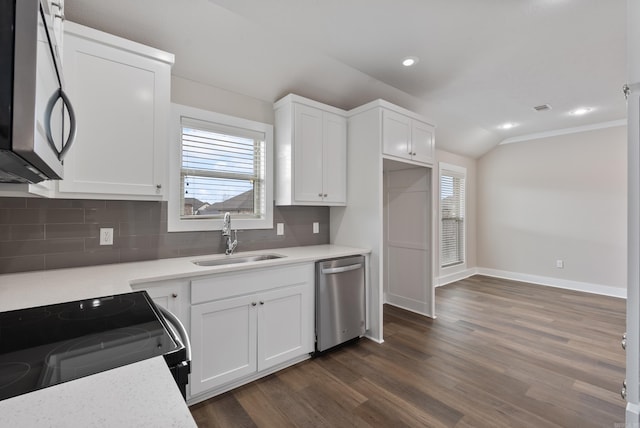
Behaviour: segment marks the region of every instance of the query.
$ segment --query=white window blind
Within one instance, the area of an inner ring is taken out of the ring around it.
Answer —
[[[181,219],[217,218],[230,211],[235,218],[260,218],[266,210],[265,183],[265,134],[256,131],[182,117],[181,124],[182,159],[181,166]]]
[[[465,214],[465,177],[463,173],[445,170],[441,170],[440,189],[441,231],[441,244],[440,246],[441,266],[446,267],[464,263],[464,246],[465,224],[464,220]]]

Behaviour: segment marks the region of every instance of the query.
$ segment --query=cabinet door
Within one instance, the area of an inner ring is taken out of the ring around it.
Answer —
[[[323,175],[323,166],[322,162],[323,154],[322,136],[323,126],[322,111],[311,107],[295,104],[294,109],[295,113],[294,126],[294,200],[302,202],[313,202],[322,201],[323,185],[322,179]]]
[[[412,131],[411,136],[412,140],[412,144],[413,160],[420,162],[431,164],[433,163],[434,147],[434,127],[428,124],[414,120],[412,122]]]
[[[258,326],[258,371],[263,370],[304,354],[313,351],[313,318],[312,285],[308,284],[292,286],[259,295]]]
[[[166,154],[167,120],[169,105],[170,72],[169,65],[105,44],[68,33],[65,40],[65,76],[69,94],[74,104],[78,123],[76,141],[65,160],[64,177],[59,186],[60,192],[126,195],[161,196],[165,168],[164,163]]]
[[[412,150],[411,143],[411,118],[392,111],[383,110],[383,122],[382,126],[383,138],[383,154],[395,156],[410,159]]]
[[[332,113],[324,112],[323,129],[323,199],[325,203],[346,204],[347,154],[347,129],[346,118],[340,116]]]
[[[244,296],[235,298],[195,305],[191,309],[192,372],[189,383],[191,395],[195,395],[251,374],[256,372],[257,368],[257,312],[255,296]]]
[[[146,290],[149,295],[157,305],[167,309],[179,318],[187,329],[189,325],[188,319],[189,311],[189,287],[188,283],[173,282],[164,284],[142,284],[139,286],[133,286],[133,290]]]

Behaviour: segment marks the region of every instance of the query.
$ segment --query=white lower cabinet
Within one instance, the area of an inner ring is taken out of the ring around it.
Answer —
[[[132,288],[134,291],[145,290],[149,295],[156,305],[160,306],[168,310],[178,317],[185,327],[188,329],[190,299],[189,294],[189,280],[172,280],[153,283],[148,283],[133,285]]]
[[[212,300],[191,305],[192,371],[190,381],[190,397],[223,390],[226,385],[240,385],[243,379],[249,381],[259,377],[261,372],[268,373],[270,369],[314,351],[314,312],[313,263],[299,266],[263,269],[232,274],[223,274],[213,277],[192,281],[192,303],[204,300]]]

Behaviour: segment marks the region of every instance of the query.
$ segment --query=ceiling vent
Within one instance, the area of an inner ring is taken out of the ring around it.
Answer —
[[[544,104],[542,105],[534,106],[533,109],[539,112],[551,110],[553,108],[548,104]]]

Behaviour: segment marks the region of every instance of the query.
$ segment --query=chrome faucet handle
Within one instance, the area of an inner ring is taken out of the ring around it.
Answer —
[[[230,212],[226,212],[224,215],[223,221],[222,234],[224,236],[230,236],[231,228],[230,229],[231,217]]]
[[[233,237],[235,238],[232,242],[231,238],[231,234],[230,232],[227,236],[227,247],[225,251],[226,256],[227,255],[232,255],[236,248],[238,243],[237,236],[237,230],[233,231],[235,236]]]

